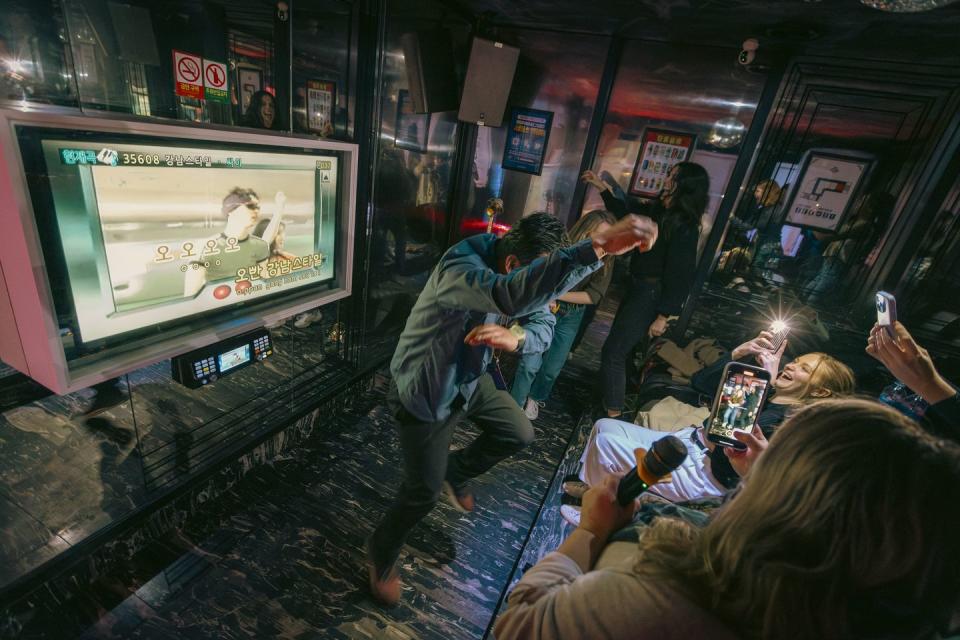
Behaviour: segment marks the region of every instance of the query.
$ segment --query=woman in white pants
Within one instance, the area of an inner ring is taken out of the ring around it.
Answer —
[[[734,349],[730,356],[737,361],[751,355],[775,377],[773,394],[758,415],[757,424],[767,437],[784,421],[789,410],[818,399],[848,395],[854,391],[854,375],[848,367],[831,356],[821,353],[804,354],[786,365],[778,375],[779,362],[785,346],[775,353],[769,340],[772,336],[765,331],[756,338]],[[607,476],[620,477],[635,466],[634,448],[649,449],[655,441],[669,434],[613,419],[602,419],[596,422],[582,456],[581,480],[591,486],[600,486]],[[646,493],[674,502],[695,500],[722,496],[727,490],[713,469],[718,457],[710,455],[716,446],[707,440],[704,427],[690,426],[673,433],[687,446],[688,456],[681,466],[672,473],[669,481],[659,483]]]

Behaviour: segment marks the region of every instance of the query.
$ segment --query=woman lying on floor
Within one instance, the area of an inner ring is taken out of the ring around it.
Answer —
[[[641,532],[631,554],[619,562],[608,561],[604,543],[633,517],[633,505],[621,508],[615,501],[615,483],[592,489],[584,497],[583,523],[559,547],[526,572],[509,597],[509,607],[493,627],[496,640],[630,639],[687,640],[691,639],[897,638],[944,637],[960,593],[960,511],[952,507],[960,500],[960,450],[956,444],[935,438],[889,407],[862,399],[819,402],[794,414],[747,473],[743,487],[702,530],[673,518],[660,518]]]
[[[757,421],[761,433],[768,439],[792,409],[819,399],[846,396],[854,391],[855,381],[853,372],[843,363],[824,353],[810,353],[799,356],[779,371],[779,366],[786,342],[774,353],[770,333],[762,332],[758,337],[735,348],[731,354],[734,360],[753,358],[774,377],[773,390],[759,413]],[[687,445],[688,456],[683,464],[673,472],[670,482],[660,482],[649,492],[673,502],[718,497],[737,484],[739,477],[731,466],[724,449],[707,440],[704,427],[689,426],[673,433]],[[596,422],[582,457],[581,480],[591,486],[600,486],[607,476],[620,476],[635,465],[634,448],[649,449],[653,443],[668,434],[613,419],[602,419]],[[695,375],[694,384],[702,393],[713,393],[719,383],[722,370],[730,359],[722,359]],[[564,509],[565,516],[574,515],[570,509]]]

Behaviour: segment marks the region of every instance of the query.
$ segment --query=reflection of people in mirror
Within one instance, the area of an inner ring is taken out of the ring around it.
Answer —
[[[274,130],[280,130],[283,128],[280,122],[279,111],[276,99],[273,95],[266,91],[261,90],[255,92],[252,96],[243,117],[242,125],[256,128]]]
[[[236,187],[229,192],[222,202],[221,213],[227,219],[220,235],[208,239],[215,242],[216,248],[224,250],[223,257],[214,262],[192,262],[185,274],[184,297],[193,297],[202,290],[206,283],[235,277],[240,269],[245,269],[258,264],[265,264],[271,256],[271,246],[275,240],[282,221],[282,215],[286,197],[282,191],[275,195],[275,211],[259,238],[252,233],[260,220],[260,201],[257,193],[250,189]]]

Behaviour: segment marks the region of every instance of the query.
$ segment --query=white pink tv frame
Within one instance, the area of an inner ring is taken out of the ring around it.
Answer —
[[[358,146],[354,144],[303,137],[119,119],[109,117],[80,115],[76,110],[0,108],[0,359],[58,394],[72,392],[189,351],[214,343],[304,311],[347,297],[351,294],[358,157]],[[341,186],[339,203],[338,250],[334,258],[336,278],[332,287],[306,299],[274,301],[269,308],[224,322],[213,321],[187,336],[159,337],[134,351],[122,350],[93,364],[69,365],[62,344],[51,289],[15,130],[18,124],[22,125],[112,133],[127,133],[165,138],[187,138],[204,141],[335,151],[341,154]]]

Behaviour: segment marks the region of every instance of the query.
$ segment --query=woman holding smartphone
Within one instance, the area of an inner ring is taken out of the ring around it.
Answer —
[[[819,402],[793,415],[749,471],[745,486],[701,529],[675,518],[659,518],[640,530],[639,542],[606,544],[613,534],[630,523],[635,505],[620,507],[615,500],[615,481],[586,493],[582,523],[558,548],[527,570],[508,598],[508,608],[493,627],[497,640],[678,638],[743,639],[766,638],[915,638],[954,637],[950,623],[960,595],[960,512],[952,507],[960,500],[960,447],[926,433],[917,424],[879,403],[860,400]]]
[[[604,256],[604,265],[571,291],[558,298],[557,317],[552,341],[548,350],[544,353],[528,354],[522,357],[513,381],[511,395],[523,409],[527,417],[532,420],[538,417],[539,409],[543,407],[564,364],[588,308],[599,304],[610,283],[614,256]],[[576,243],[608,228],[616,223],[616,219],[610,212],[603,210],[594,210],[581,217],[570,231],[571,242]]]
[[[853,393],[855,385],[854,374],[845,364],[824,353],[808,353],[800,356],[779,370],[780,359],[787,343],[783,343],[777,352],[772,352],[771,334],[763,331],[758,337],[739,346],[731,352],[734,360],[754,360],[763,367],[772,370],[772,388],[756,419],[756,433],[768,438],[785,419],[789,412],[819,399],[848,396]],[[649,492],[673,503],[721,496],[738,483],[739,476],[731,465],[725,452],[707,439],[705,426],[690,426],[672,433],[687,445],[688,456],[682,465],[672,473],[669,481],[659,483]],[[635,466],[634,448],[649,449],[653,443],[669,434],[614,419],[601,419],[595,423],[582,457],[581,481],[589,486],[600,486],[609,476],[618,477]],[[700,374],[700,382],[713,383],[709,392],[696,385],[704,393],[715,393],[720,383],[720,374],[729,360],[723,359]],[[561,512],[574,523],[579,515],[575,507],[565,505]],[[566,482],[565,490],[572,495],[582,494],[583,488]]]
[[[636,252],[631,257],[629,288],[620,304],[601,353],[601,380],[603,392],[603,406],[608,417],[617,417],[622,413],[628,375],[634,350],[645,338],[661,336],[667,329],[669,320],[679,314],[689,293],[695,273],[701,217],[706,207],[709,179],[707,172],[700,164],[682,161],[671,168],[664,183],[664,187],[657,200],[638,212],[649,216],[659,223],[659,238],[652,250],[643,254]],[[608,190],[603,190],[604,200],[616,200]],[[638,208],[636,204],[628,204],[627,208]]]

